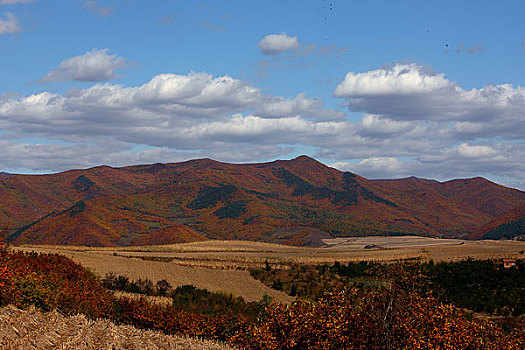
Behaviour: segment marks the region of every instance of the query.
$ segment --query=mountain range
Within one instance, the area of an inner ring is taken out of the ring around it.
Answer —
[[[255,240],[297,245],[319,245],[323,238],[357,235],[419,235],[437,237],[477,239],[482,238],[512,238],[523,235],[525,192],[505,187],[479,177],[441,182],[413,177],[393,180],[370,180],[350,172],[341,172],[306,156],[293,159],[254,164],[227,164],[208,159],[201,159],[178,163],[141,165],[116,168],[104,166],[44,175],[0,174],[0,225],[7,233],[6,240],[14,244],[55,244],[101,246],[164,244],[212,239],[228,239]]]

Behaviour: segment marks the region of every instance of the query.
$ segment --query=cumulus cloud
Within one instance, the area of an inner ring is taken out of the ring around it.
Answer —
[[[365,114],[359,122],[361,132],[360,133],[361,135],[382,137],[386,134],[397,134],[406,133],[417,126],[412,123],[408,122],[402,122],[393,120],[376,115],[370,114]]]
[[[497,154],[497,153],[493,147],[482,145],[471,145],[466,143],[462,143],[456,148],[458,155],[468,158],[484,158],[489,157],[491,158]]]
[[[111,15],[111,12],[113,8],[110,6],[106,6],[102,5],[99,1],[93,1],[89,0],[84,3],[84,7],[86,10],[96,14],[103,17],[107,17]]]
[[[462,121],[487,121],[496,119],[501,120],[513,120],[522,119],[525,114],[525,88],[513,86],[509,84],[495,85],[489,85],[478,89],[464,90],[456,83],[449,80],[441,73],[436,73],[429,69],[416,64],[397,64],[392,66],[363,73],[349,72],[344,79],[337,87],[334,93],[336,97],[344,98],[348,108],[352,111],[362,111],[373,114],[383,115],[395,120],[411,120]]]
[[[276,55],[288,51],[298,50],[300,46],[296,35],[292,37],[287,35],[285,32],[281,34],[273,34],[267,35],[259,42],[258,46],[265,55]]]
[[[329,109],[325,109],[322,101],[316,98],[312,99],[306,97],[306,93],[300,93],[293,99],[288,99],[281,97],[276,97],[268,98],[266,102],[258,107],[255,111],[255,113],[263,115],[266,117],[281,117],[284,115],[289,115],[298,114],[304,117],[309,117],[321,120],[339,120],[344,118],[344,112]]]
[[[12,34],[21,31],[22,29],[19,23],[17,18],[12,13],[8,12],[5,14],[5,18],[0,18],[0,35],[3,34]]]
[[[97,81],[105,81],[115,79],[120,77],[114,70],[127,67],[131,65],[125,59],[114,54],[109,54],[107,49],[101,50],[93,50],[84,54],[66,59],[59,64],[58,68],[46,74],[40,81],[46,83],[55,82],[70,81],[74,80],[79,81],[88,81],[92,82]]]
[[[118,166],[171,161],[182,161],[192,157],[190,153],[179,152],[165,148],[150,148],[136,151],[128,144],[124,144],[108,140],[95,144],[66,144],[54,142],[35,144],[24,142],[8,140],[0,140],[0,146],[3,151],[0,155],[0,168],[25,169],[30,169],[34,171],[60,171],[66,169],[91,167],[95,165],[107,165]]]
[[[412,175],[442,179],[458,177],[484,176],[508,185],[525,188],[525,182],[519,173],[525,171],[525,166],[520,159],[525,156],[524,135],[521,131],[525,122],[525,89],[507,84],[486,86],[467,90],[447,78],[442,74],[416,64],[397,64],[366,72],[350,72],[334,91],[334,95],[344,99],[349,110],[365,112],[361,119],[345,130],[345,135],[333,138],[330,144],[325,143],[317,154],[322,158],[339,160],[332,163],[340,169],[354,171],[365,176],[379,178],[408,176]]]
[[[265,56],[273,56],[284,52],[291,51],[297,56],[307,56],[311,55],[326,56],[335,56],[343,54],[349,50],[349,47],[340,47],[334,44],[320,46],[316,44],[302,43],[299,42],[297,36],[289,36],[285,33],[280,34],[273,34],[267,35],[257,44]]]
[[[397,64],[391,67],[362,73],[348,72],[344,80],[336,87],[335,94],[338,97],[363,96],[376,96],[393,95],[416,94],[426,93],[449,88],[451,84],[444,78],[444,74],[437,74],[416,64]]]
[[[164,146],[185,149],[197,149],[209,146],[203,139],[225,142],[229,140],[241,139],[243,134],[249,135],[249,141],[256,141],[255,135],[265,144],[269,132],[282,136],[281,141],[293,130],[315,129],[324,124],[312,117],[318,114],[330,114],[330,110],[323,109],[322,104],[301,94],[292,99],[266,95],[259,89],[239,80],[226,76],[215,78],[205,73],[191,73],[187,75],[164,74],[156,76],[142,86],[128,87],[106,83],[79,90],[73,90],[64,95],[46,92],[17,99],[7,99],[0,102],[0,128],[70,142],[85,142],[93,138],[110,137],[123,142],[133,142],[159,147]],[[268,112],[268,116],[249,115],[249,111]]]
[[[406,165],[394,157],[370,157],[361,160],[358,163],[336,162],[329,165],[343,171],[351,171],[360,174],[365,174],[370,177],[376,178],[380,178],[388,173],[390,177],[397,177],[404,176]]]

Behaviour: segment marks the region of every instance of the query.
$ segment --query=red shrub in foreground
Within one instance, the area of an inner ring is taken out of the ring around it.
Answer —
[[[259,314],[258,320],[239,314],[205,315],[177,310],[173,307],[154,305],[143,299],[116,298],[106,290],[95,276],[81,266],[62,256],[51,254],[26,254],[1,251],[0,272],[0,303],[9,303],[23,308],[32,304],[44,310],[58,309],[65,314],[83,313],[92,318],[106,317],[120,323],[130,324],[140,328],[160,330],[166,333],[224,340],[245,349],[310,349],[314,350],[345,349],[525,349],[525,327],[518,327],[508,334],[492,322],[470,319],[456,308],[439,302],[429,294],[422,293],[417,284],[417,276],[411,275],[411,271],[400,269],[389,274],[392,282],[389,288],[357,289],[328,294],[317,301],[299,300],[290,305],[270,304]]]
[[[267,319],[255,325],[251,324],[245,332],[232,339],[236,343],[248,349],[260,350],[265,349],[320,349],[453,349],[525,349],[525,329],[517,328],[510,334],[504,333],[496,324],[486,321],[470,320],[455,307],[439,303],[432,296],[422,297],[416,294],[390,291],[363,293],[353,290],[328,295],[318,302],[300,300],[290,306],[272,305],[267,310]]]

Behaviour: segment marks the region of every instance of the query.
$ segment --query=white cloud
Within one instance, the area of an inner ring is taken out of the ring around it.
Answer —
[[[173,161],[182,161],[192,157],[190,153],[179,152],[165,148],[151,148],[134,152],[129,145],[107,140],[102,143],[73,145],[54,142],[35,144],[17,141],[0,140],[0,146],[3,151],[0,155],[0,168],[23,169],[30,169],[34,171],[60,171],[66,169],[91,167],[95,165],[105,165],[120,166],[149,163]]]
[[[43,83],[69,81],[73,80],[82,81],[105,81],[115,79],[120,77],[114,70],[127,67],[131,65],[125,59],[114,54],[108,54],[108,49],[93,50],[81,55],[72,57],[65,60],[59,64],[58,68],[48,73],[41,80]]]
[[[254,111],[258,114],[264,115],[266,117],[280,117],[284,115],[288,115],[299,114],[304,117],[310,117],[321,120],[329,120],[344,119],[344,113],[339,111],[324,109],[323,102],[319,99],[311,99],[307,98],[305,93],[300,93],[293,99],[288,99],[281,97],[274,97],[269,99],[257,109]]]
[[[3,34],[7,34],[5,33],[12,34],[21,31],[22,29],[16,17],[11,13],[7,12],[5,15],[5,19],[0,19],[0,35]]]
[[[443,180],[466,177],[484,176],[505,185],[525,189],[525,181],[522,176],[525,166],[520,160],[525,156],[525,148],[523,144],[509,144],[503,143],[487,145],[471,145],[467,143],[440,149],[433,153],[428,153],[405,158],[373,156],[354,162],[338,161],[330,165],[343,171],[351,171],[369,178],[397,178],[413,176]]]
[[[64,95],[47,92],[16,99],[8,98],[0,102],[0,128],[13,132],[34,134],[43,137],[73,142],[80,142],[99,137],[111,137],[124,142],[133,142],[155,146],[163,146],[196,149],[209,145],[201,137],[238,138],[240,132],[251,130],[256,134],[259,128],[272,131],[283,130],[289,131],[300,125],[323,125],[318,122],[298,116],[304,113],[308,116],[338,114],[324,109],[321,102],[306,98],[302,93],[292,99],[266,95],[259,89],[239,80],[227,76],[215,78],[205,73],[190,73],[186,75],[164,74],[156,76],[143,85],[135,87],[125,87],[108,83],[95,85],[84,90],[73,90]],[[270,111],[269,116],[250,116],[249,111]],[[247,117],[239,117],[241,112]]]
[[[460,156],[468,158],[479,158],[494,157],[497,153],[493,148],[489,146],[479,145],[472,145],[465,143],[461,143],[457,148],[457,152]]]
[[[29,3],[34,1],[32,0],[0,0],[0,5],[6,5],[18,3]]]
[[[113,8],[110,6],[106,6],[102,5],[99,1],[93,1],[89,0],[84,3],[84,8],[89,11],[103,17],[107,17],[110,15]]]
[[[348,107],[351,111],[360,111],[372,114],[382,115],[394,120],[427,120],[464,122],[465,121],[515,121],[522,120],[525,115],[525,88],[512,86],[508,84],[496,85],[489,85],[479,89],[464,90],[454,82],[445,78],[444,74],[437,74],[417,64],[397,64],[391,67],[362,73],[350,72],[336,88],[334,93],[336,97],[344,98]]]
[[[286,51],[297,50],[300,46],[298,41],[297,36],[292,37],[287,35],[285,32],[281,34],[273,34],[267,35],[259,42],[258,46],[262,51],[266,55],[276,55],[282,53]]]
[[[342,171],[348,171],[374,178],[381,178],[388,174],[387,177],[401,177],[405,175],[406,165],[394,157],[370,157],[362,160],[357,163],[336,162],[329,165]]]
[[[397,121],[387,118],[376,115],[370,114],[365,114],[359,122],[360,129],[362,135],[371,136],[375,135],[381,137],[386,134],[394,134],[405,133],[412,129],[416,126],[414,123]]]
[[[367,158],[362,160],[358,163],[357,168],[365,168],[369,171],[378,171],[381,173],[387,173],[391,174],[394,173],[398,173],[403,170],[404,166],[397,158],[393,157],[373,157]]]
[[[293,138],[299,142],[306,142],[305,137],[313,137],[323,135],[329,136],[338,134],[345,125],[343,122],[317,122],[307,120],[298,116],[293,117],[267,118],[261,116],[234,114],[233,116],[214,122],[204,123],[186,128],[181,130],[181,138],[188,138],[189,144],[195,140],[214,140],[224,142],[242,142],[254,144],[270,144],[287,143]]]
[[[273,34],[267,35],[259,42],[258,46],[264,55],[271,56],[276,55],[288,51],[293,51],[295,55],[302,57],[311,55],[326,56],[337,56],[343,54],[349,50],[349,47],[340,47],[334,44],[320,46],[316,44],[300,43],[298,40],[297,36],[289,36],[285,33],[280,34]]]
[[[455,88],[444,78],[444,74],[434,74],[431,72],[425,71],[423,67],[415,64],[397,64],[392,67],[361,73],[348,72],[343,82],[336,87],[335,96],[340,97],[347,97],[354,96],[358,97],[390,95],[417,94],[433,92],[437,90]]]

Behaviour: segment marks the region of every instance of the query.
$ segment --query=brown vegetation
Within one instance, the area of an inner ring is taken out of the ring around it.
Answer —
[[[506,331],[492,322],[470,318],[457,308],[440,302],[419,282],[420,277],[414,269],[415,264],[401,263],[383,265],[383,279],[390,282],[377,288],[349,288],[341,291],[325,294],[317,300],[298,300],[288,305],[265,302],[251,304],[256,315],[245,313],[246,308],[240,308],[239,312],[212,314],[178,309],[174,306],[155,305],[144,299],[117,298],[103,286],[94,275],[69,259],[56,254],[25,254],[10,252],[2,252],[2,261],[12,274],[5,280],[5,284],[0,290],[0,301],[22,307],[36,306],[44,310],[52,310],[58,307],[66,315],[85,313],[90,319],[105,318],[144,329],[158,330],[170,334],[181,334],[223,340],[246,349],[323,349],[404,349],[409,348],[432,349],[522,349],[525,345],[525,328],[521,322],[512,330]],[[227,301],[233,298],[224,296],[222,300]],[[133,259],[113,257],[129,261]],[[74,253],[91,254],[78,251]]]
[[[131,279],[148,279],[155,282],[165,279],[173,286],[192,285],[215,292],[225,291],[241,297],[248,301],[258,301],[266,294],[270,296],[279,302],[290,302],[291,298],[285,294],[274,290],[265,286],[260,282],[252,278],[247,270],[238,270],[214,269],[179,265],[173,262],[168,262],[145,260],[137,258],[128,258],[121,256],[114,256],[112,251],[104,250],[100,251],[94,250],[88,251],[68,250],[66,246],[61,249],[46,249],[46,247],[35,247],[27,248],[21,247],[20,250],[62,254],[83,265],[102,277],[109,273],[113,273],[117,275],[123,275]],[[133,252],[134,256],[141,253]]]
[[[264,268],[267,262],[273,267],[286,268],[292,264],[331,264],[335,261],[344,262],[365,260],[382,262],[393,262],[405,259],[419,259],[423,261],[457,261],[470,257],[474,259],[492,259],[524,257],[525,242],[493,241],[461,241],[447,240],[445,245],[438,245],[441,240],[419,239],[419,245],[410,244],[402,245],[407,241],[413,244],[414,238],[394,237],[376,238],[352,238],[353,245],[336,245],[332,248],[305,248],[253,242],[227,241],[212,241],[160,246],[108,248],[101,248],[46,246],[16,247],[17,250],[64,254],[102,277],[109,273],[126,276],[131,279],[148,279],[156,282],[165,279],[174,287],[185,285],[191,285],[214,292],[223,291],[242,297],[248,301],[259,301],[266,293],[278,302],[289,303],[294,299],[283,293],[269,288],[253,278],[248,271],[252,268]],[[366,249],[363,247],[372,242],[385,248]]]
[[[141,349],[206,350],[233,349],[229,346],[210,341],[199,340],[185,337],[166,335],[158,331],[142,330],[126,325],[117,325],[107,320],[88,320],[85,315],[66,316],[55,310],[44,314],[32,306],[27,310],[21,310],[12,306],[0,308],[0,348],[7,350],[16,349],[108,349]]]

